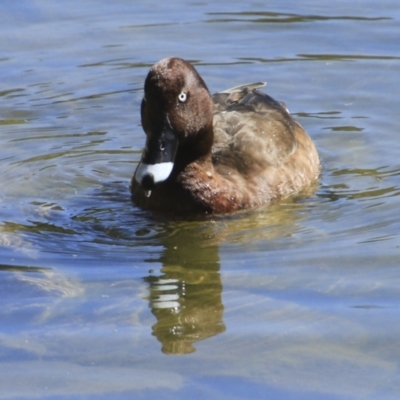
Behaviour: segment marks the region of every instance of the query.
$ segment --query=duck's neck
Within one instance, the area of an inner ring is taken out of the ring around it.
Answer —
[[[183,144],[179,146],[175,161],[175,169],[178,173],[184,170],[186,166],[194,162],[200,163],[201,164],[211,162],[211,150],[214,136],[213,131],[212,125],[205,129],[197,133],[193,140],[189,137]]]

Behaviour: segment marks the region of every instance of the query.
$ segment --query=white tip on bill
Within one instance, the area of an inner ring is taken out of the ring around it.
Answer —
[[[138,167],[135,173],[135,177],[136,181],[140,184],[145,176],[151,174],[153,178],[155,184],[165,181],[171,173],[174,165],[173,162],[166,162],[155,164],[146,164],[141,162]]]

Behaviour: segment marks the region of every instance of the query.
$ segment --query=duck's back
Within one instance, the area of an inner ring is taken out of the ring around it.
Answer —
[[[299,123],[294,120],[284,104],[277,101],[257,89],[265,84],[257,83],[249,85],[240,86],[212,96],[214,104],[214,132],[213,163],[216,171],[227,177],[241,177],[245,180],[254,180],[256,184],[269,191],[271,196],[285,196],[316,179],[319,173],[319,160],[317,152],[311,140]]]

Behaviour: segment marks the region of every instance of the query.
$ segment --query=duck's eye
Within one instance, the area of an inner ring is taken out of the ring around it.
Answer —
[[[187,99],[187,92],[183,91],[178,95],[178,100],[182,103],[186,101]]]

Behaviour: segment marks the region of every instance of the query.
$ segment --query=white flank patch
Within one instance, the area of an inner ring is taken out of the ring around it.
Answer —
[[[164,181],[168,178],[172,171],[174,165],[173,162],[166,162],[155,164],[146,164],[141,162],[138,167],[135,173],[135,178],[138,183],[141,184],[142,180],[146,175],[151,174],[153,177],[155,184]]]

